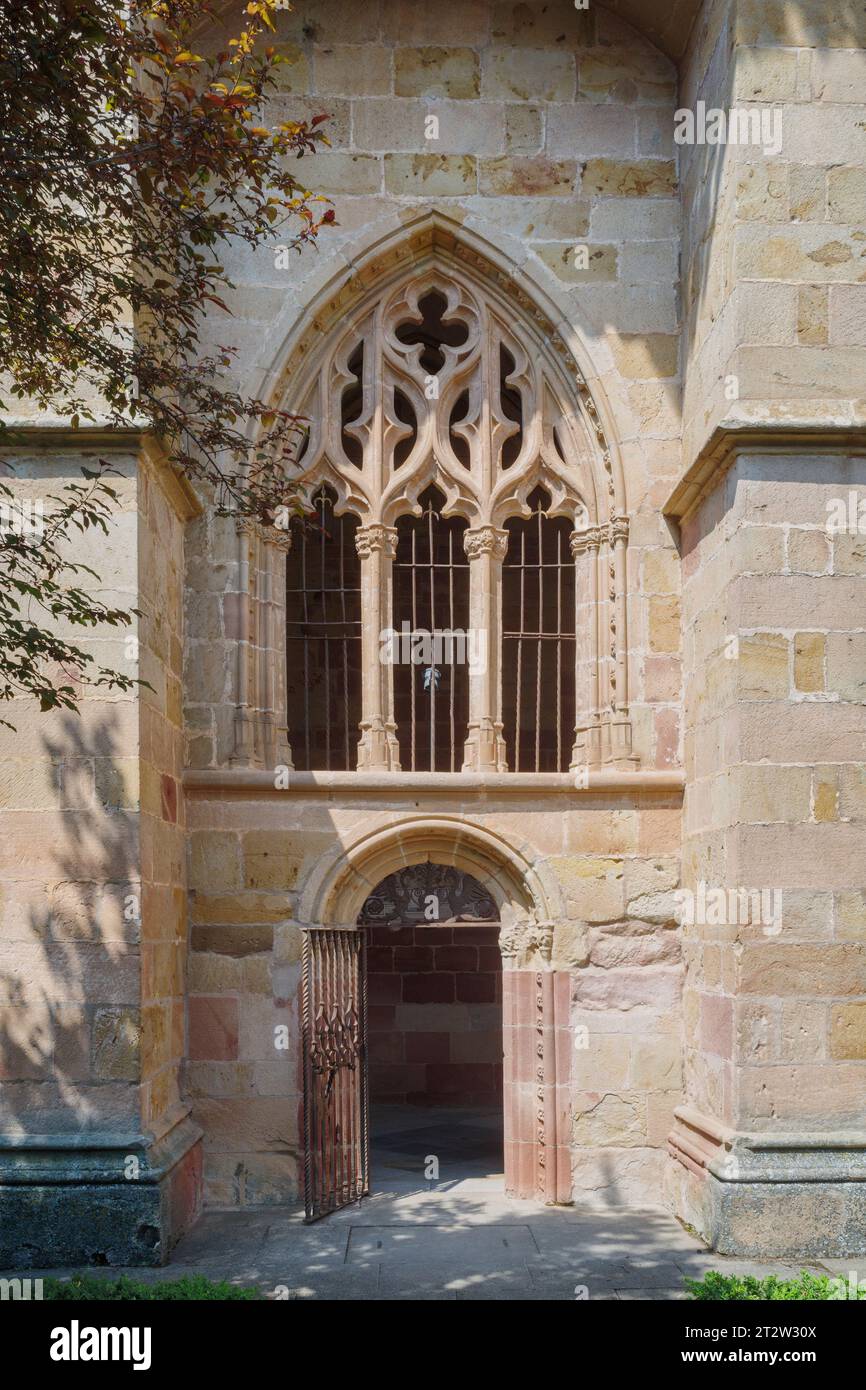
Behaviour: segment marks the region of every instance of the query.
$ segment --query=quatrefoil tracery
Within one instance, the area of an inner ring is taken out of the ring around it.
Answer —
[[[334,346],[321,363],[300,408],[311,423],[310,440],[300,465],[300,482],[309,495],[323,481],[336,488],[339,509],[355,512],[364,524],[392,525],[400,514],[420,512],[419,495],[434,482],[446,496],[442,514],[464,516],[471,526],[501,526],[509,516],[529,515],[528,497],[539,484],[550,494],[549,514],[568,516],[580,529],[595,512],[587,432],[563,384],[561,371],[529,324],[515,315],[511,318],[476,285],[434,267],[410,276],[342,328]]]

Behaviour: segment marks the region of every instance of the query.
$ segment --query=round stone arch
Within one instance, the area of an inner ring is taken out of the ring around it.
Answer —
[[[570,974],[552,969],[550,960],[554,928],[564,909],[555,879],[527,846],[515,847],[499,834],[452,816],[418,816],[364,835],[349,846],[337,847],[321,862],[307,884],[298,907],[298,921],[304,931],[355,926],[365,899],[393,872],[428,860],[472,874],[491,896],[500,912],[500,946],[503,957],[503,1019],[505,1183],[509,1195],[560,1204],[571,1202],[571,1099]]]
[[[527,845],[514,846],[498,832],[471,824],[461,817],[420,815],[402,820],[399,824],[369,832],[348,846],[336,846],[318,865],[301,896],[297,916],[301,925],[330,926],[355,924],[364,901],[388,875],[400,869],[426,860],[454,867],[472,875],[490,894],[498,908],[503,929],[503,953],[510,951],[509,942],[523,933],[529,936],[551,930],[563,912],[562,894],[554,876]]]

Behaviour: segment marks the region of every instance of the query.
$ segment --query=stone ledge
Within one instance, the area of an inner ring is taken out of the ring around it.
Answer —
[[[693,1174],[703,1177],[710,1176],[725,1184],[857,1183],[866,1181],[866,1131],[823,1131],[775,1133],[735,1131],[686,1106],[675,1109],[676,1123],[667,1140],[671,1156]]]
[[[866,425],[843,425],[832,427],[762,424],[736,421],[720,424],[699,454],[681,476],[662,507],[663,514],[676,520],[681,524],[689,518],[706,495],[715,488],[741,452],[780,454],[811,452],[866,452]]]
[[[67,1182],[73,1172],[81,1182],[129,1185],[123,1167],[129,1157],[138,1158],[141,1173],[135,1181],[142,1184],[158,1184],[193,1145],[201,1139],[202,1131],[186,1113],[161,1136],[145,1133],[75,1133],[67,1135],[24,1135],[0,1137],[0,1188],[7,1184],[31,1184]]]
[[[202,1130],[186,1115],[159,1139],[146,1135],[21,1136],[0,1151],[0,1195],[4,1216],[0,1245],[0,1266],[16,1269],[45,1268],[79,1264],[160,1265],[167,1262],[172,1246],[197,1219],[201,1209]],[[141,1170],[134,1180],[123,1176],[129,1157],[138,1158]]]
[[[186,794],[204,796],[216,791],[240,797],[259,798],[265,796],[284,797],[288,794],[368,793],[400,795],[423,791],[440,791],[523,795],[534,791],[584,796],[588,793],[630,791],[663,795],[683,793],[684,775],[680,770],[590,770],[585,785],[576,786],[574,773],[514,773],[498,774],[431,772],[422,773],[346,771],[338,772],[289,772],[288,787],[275,788],[273,770],[230,767],[222,769],[187,769],[183,781]]]
[[[193,486],[183,471],[173,466],[156,438],[145,429],[134,426],[119,428],[108,425],[82,425],[74,429],[67,421],[57,417],[48,417],[44,423],[37,423],[29,418],[18,420],[8,417],[5,422],[7,427],[0,458],[26,450],[37,450],[41,452],[124,453],[142,453],[156,470],[179,517],[186,521],[203,513],[203,506]]]

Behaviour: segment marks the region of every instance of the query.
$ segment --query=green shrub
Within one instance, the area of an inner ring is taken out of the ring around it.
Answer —
[[[733,1301],[817,1301],[835,1299],[849,1298],[848,1281],[844,1277],[816,1276],[802,1270],[797,1278],[781,1279],[773,1274],[762,1279],[747,1275],[726,1275],[716,1271],[709,1271],[700,1282],[689,1278],[684,1279],[685,1287],[694,1300]],[[857,1288],[857,1299],[866,1299],[866,1289]]]
[[[201,1275],[186,1276],[172,1281],[139,1282],[124,1276],[112,1279],[77,1273],[68,1280],[46,1278],[43,1282],[44,1299],[56,1301],[151,1301],[174,1300],[254,1300],[262,1297],[258,1288],[242,1288],[223,1282],[214,1282]]]

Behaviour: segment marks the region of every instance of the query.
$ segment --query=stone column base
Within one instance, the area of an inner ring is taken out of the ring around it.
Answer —
[[[676,1124],[669,1137],[670,1166],[666,1178],[667,1197],[679,1218],[696,1229],[718,1253],[753,1258],[839,1258],[866,1254],[866,1132],[753,1134],[730,1131],[685,1106],[676,1111]]]
[[[172,1247],[201,1214],[202,1132],[187,1116],[157,1140],[151,1135],[77,1135],[42,1137],[25,1136],[19,1144],[6,1140],[0,1151],[0,1267],[13,1271],[74,1265],[161,1265],[167,1262]]]

